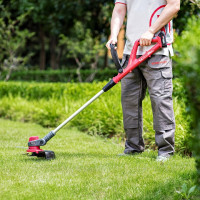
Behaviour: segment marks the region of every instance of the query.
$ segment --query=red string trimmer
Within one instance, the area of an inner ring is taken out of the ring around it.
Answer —
[[[28,147],[29,147],[27,151],[28,153],[32,153],[32,156],[43,157],[44,157],[49,160],[55,158],[55,154],[53,151],[49,151],[40,149],[40,146],[44,146],[52,137],[54,137],[57,132],[70,121],[84,109],[94,101],[101,95],[109,90],[115,85],[124,77],[138,66],[157,51],[159,49],[165,47],[167,47],[166,39],[164,33],[160,32],[160,33],[157,37],[153,38],[152,43],[156,43],[154,46],[143,55],[137,59],[136,56],[137,51],[139,44],[140,46],[140,42],[138,39],[135,43],[132,50],[129,61],[128,65],[124,70],[122,66],[125,65],[120,63],[117,53],[115,49],[115,45],[111,45],[111,52],[113,60],[116,66],[118,71],[118,75],[112,78],[112,80],[107,83],[99,93],[98,93],[80,108],[61,124],[56,128],[48,133],[45,137],[41,139],[40,140],[38,136],[33,136],[29,138]]]

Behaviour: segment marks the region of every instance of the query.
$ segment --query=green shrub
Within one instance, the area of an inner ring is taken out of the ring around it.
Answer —
[[[78,80],[78,76],[76,72],[76,70],[48,70],[44,71],[38,70],[26,70],[22,71],[16,71],[12,72],[11,76],[9,80],[14,81],[27,81],[46,82],[79,82]],[[102,70],[97,70],[97,71],[94,78],[95,81],[100,81],[109,80],[109,78],[112,78],[117,72],[117,70],[113,69],[106,69]],[[92,70],[82,70],[80,71],[83,82],[84,81],[86,81],[89,76],[95,72]],[[3,75],[2,73],[2,79],[5,79],[6,74],[5,71]]]
[[[0,82],[0,117],[26,122],[27,121],[34,122],[46,127],[55,127],[73,113],[98,92],[102,89],[106,82],[89,83],[38,83],[16,82]],[[86,131],[90,134],[98,134],[110,137],[114,136],[123,138],[124,136],[121,104],[120,89],[120,83],[111,90],[104,94],[69,123],[70,126],[75,126],[82,131]],[[186,118],[185,111],[185,104],[186,100],[182,97],[174,96],[174,104],[177,128],[176,129],[176,150],[185,153],[191,152],[188,145],[188,139],[190,134],[189,129],[189,116]],[[144,136],[147,147],[155,148],[155,141],[153,127],[153,118],[151,108],[151,104],[148,94],[143,103],[144,111]],[[174,81],[175,85],[174,91],[177,96],[182,90],[181,83],[178,79]]]
[[[85,94],[89,95],[90,96],[94,95],[95,92],[97,92],[103,88],[103,86],[108,82],[106,81],[102,82],[86,83],[42,83],[30,82],[32,83],[26,82],[0,82],[0,97],[8,96],[12,95],[14,97],[20,96],[28,100],[46,99],[47,100],[53,98],[59,99],[67,96],[71,99],[76,100],[83,98],[85,98]],[[186,96],[186,91],[183,85],[183,80],[181,79],[174,79],[173,82],[174,88],[173,92],[173,96],[177,98],[182,101],[186,102],[187,101]]]
[[[186,30],[182,33],[181,37],[177,37],[175,46],[180,55],[175,58],[178,64],[177,71],[184,77],[183,82],[184,80],[184,86],[187,92],[189,100],[188,109],[189,114],[192,114],[192,131],[193,129],[192,147],[193,151],[196,158],[198,173],[199,175],[198,182],[200,185],[200,42],[199,38],[200,32],[200,17],[193,18],[188,20]]]

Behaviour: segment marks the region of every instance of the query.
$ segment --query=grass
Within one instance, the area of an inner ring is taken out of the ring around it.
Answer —
[[[0,119],[0,136],[1,140],[0,153],[0,199],[3,200],[13,199],[17,200],[26,199],[40,199],[44,200],[57,199],[111,199],[115,200],[117,199],[156,200],[165,199],[163,200],[182,199],[177,192],[185,182],[191,188],[194,184],[193,179],[196,175],[195,163],[193,158],[183,157],[176,155],[165,163],[159,163],[155,161],[157,152],[147,151],[142,154],[134,156],[119,157],[117,155],[123,151],[123,146],[115,143],[111,140],[102,138],[98,136],[90,136],[75,129],[63,129],[43,148],[55,151],[56,159],[51,161],[47,161],[41,158],[29,157],[24,155],[25,149],[19,147],[27,145],[28,138],[33,135],[37,135],[43,137],[49,130],[35,124],[16,122]],[[196,190],[192,199],[200,199]]]

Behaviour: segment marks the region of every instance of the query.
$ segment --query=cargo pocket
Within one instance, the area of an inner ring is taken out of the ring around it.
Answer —
[[[165,68],[161,69],[161,73],[164,80],[164,87],[163,89],[164,93],[168,92],[172,92],[173,88],[172,81],[173,76],[172,72],[172,68],[170,66],[169,68]]]
[[[148,61],[148,66],[153,69],[160,69],[169,68],[167,67],[172,66],[172,61],[168,56],[160,55],[153,55]]]

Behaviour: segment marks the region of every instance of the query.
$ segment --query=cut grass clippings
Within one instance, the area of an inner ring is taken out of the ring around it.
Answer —
[[[182,199],[181,195],[176,192],[185,182],[190,189],[194,184],[193,179],[196,175],[195,163],[193,158],[183,157],[176,155],[165,163],[159,163],[155,161],[157,152],[147,151],[142,154],[131,156],[120,157],[117,155],[123,152],[123,146],[114,143],[108,139],[104,139],[98,136],[90,136],[75,129],[62,129],[43,149],[55,151],[56,159],[51,161],[47,161],[41,158],[29,157],[23,155],[27,149],[20,148],[27,145],[29,136],[37,135],[42,137],[50,131],[35,124],[17,122],[13,122],[5,120],[0,120],[0,138],[1,142],[0,151],[0,200],[13,200],[29,199],[35,200],[76,199],[111,199],[115,200],[117,199],[158,200],[162,199],[167,200]],[[196,189],[192,195],[193,199],[199,199]]]

